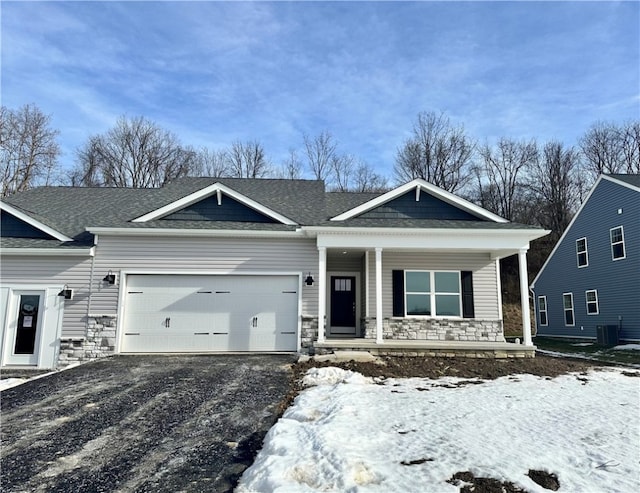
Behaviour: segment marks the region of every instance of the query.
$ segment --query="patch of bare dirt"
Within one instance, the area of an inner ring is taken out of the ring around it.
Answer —
[[[558,478],[555,474],[546,471],[540,470],[529,470],[527,475],[536,483],[544,488],[549,490],[556,491],[560,489],[560,484]]]
[[[460,486],[460,493],[527,493],[525,490],[508,481],[502,482],[492,478],[476,477],[469,471],[455,473],[447,482],[456,486]]]
[[[505,376],[525,373],[541,376],[553,377],[571,372],[583,373],[594,367],[603,365],[598,363],[537,355],[535,358],[500,359],[406,357],[398,356],[381,357],[379,363],[367,362],[336,362],[332,361],[320,362],[311,360],[293,365],[297,377],[301,377],[309,369],[315,367],[335,366],[358,372],[366,376],[393,378],[418,377],[431,378],[439,378],[445,376],[469,378],[494,379]]]

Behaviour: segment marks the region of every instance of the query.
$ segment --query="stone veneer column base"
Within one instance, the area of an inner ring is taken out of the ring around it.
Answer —
[[[428,319],[406,318],[384,318],[383,323],[383,339],[396,340],[452,341],[505,342],[502,321],[498,320],[456,319]],[[376,339],[376,321],[375,316],[363,319],[365,339]]]
[[[116,316],[101,316],[99,317],[89,317],[88,322],[87,335],[82,338],[62,338],[60,342],[60,353],[58,359],[58,366],[63,367],[74,363],[90,361],[103,357],[111,355],[115,353],[116,328]]]

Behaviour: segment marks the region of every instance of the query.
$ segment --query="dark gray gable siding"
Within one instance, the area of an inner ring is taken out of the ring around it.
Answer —
[[[416,201],[416,194],[414,189],[376,208],[359,215],[358,218],[371,219],[404,219],[408,218],[413,219],[465,220],[466,221],[482,221],[479,218],[465,211],[431,195],[423,191],[420,194],[419,201]]]
[[[640,193],[603,179],[591,195],[588,201],[540,275],[534,286],[537,322],[539,322],[538,296],[547,295],[548,327],[538,325],[537,334],[542,335],[595,338],[597,325],[618,325],[620,316],[622,329],[619,337],[629,340],[640,340]],[[612,261],[609,229],[623,225],[625,243],[626,259]],[[566,292],[572,292],[574,301],[575,327],[565,327],[562,295]],[[577,267],[576,239],[587,237],[588,255],[588,267]],[[599,315],[587,315],[585,291],[596,289],[598,294]]]
[[[223,194],[221,204],[222,205],[218,205],[217,196],[213,195],[162,218],[162,220],[201,221],[231,221],[261,223],[276,223],[277,221],[251,208],[228,196]]]
[[[0,235],[4,238],[12,237],[17,238],[46,239],[54,239],[53,237],[37,228],[17,218],[11,214],[3,210],[2,209],[0,218],[1,230]]]

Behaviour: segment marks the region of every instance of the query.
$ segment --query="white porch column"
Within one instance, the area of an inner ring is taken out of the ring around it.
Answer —
[[[527,261],[526,255],[528,250],[524,248],[519,250],[518,256],[519,266],[520,290],[521,298],[522,320],[524,345],[530,346],[532,345],[531,324],[530,316],[529,295],[528,284]]]
[[[376,285],[376,343],[379,344],[383,342],[383,326],[382,303],[382,253],[383,249],[379,247],[375,247],[375,253],[376,271],[375,270]]]
[[[368,249],[365,253],[365,317],[368,318],[370,317],[370,301],[369,297],[370,281],[370,270],[369,266],[370,258],[370,253]]]
[[[326,294],[327,290],[326,281],[326,247],[318,247],[319,255],[318,286],[318,342],[325,342],[325,325],[326,303]]]

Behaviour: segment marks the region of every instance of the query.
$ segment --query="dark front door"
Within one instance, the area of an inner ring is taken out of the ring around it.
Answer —
[[[348,332],[355,334],[356,318],[356,288],[355,277],[349,276],[331,276],[331,296],[330,325],[333,332],[341,332],[334,329],[337,327],[342,327],[352,329]]]

